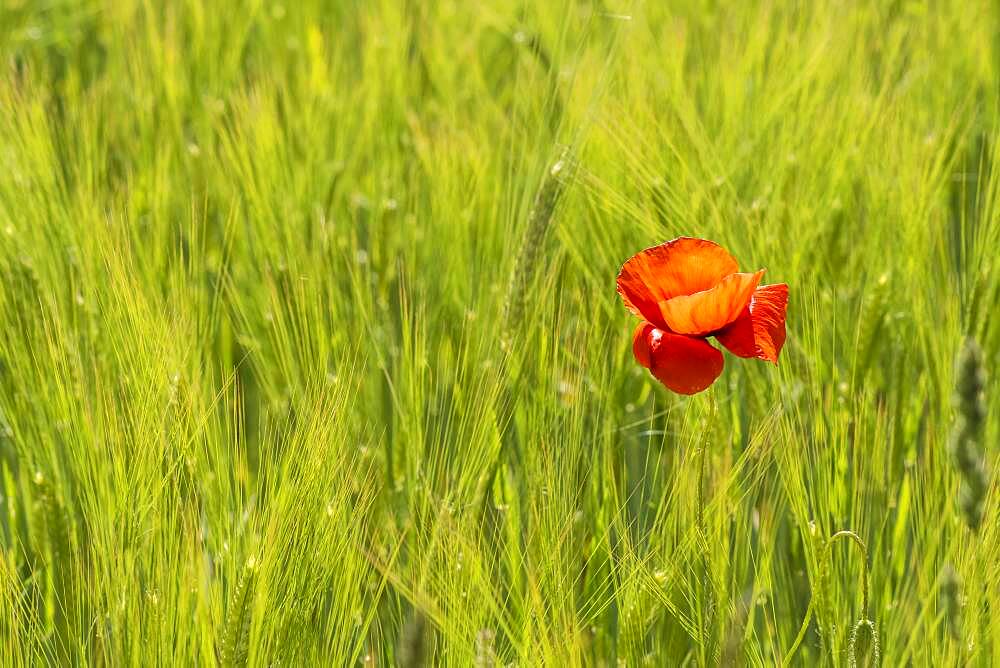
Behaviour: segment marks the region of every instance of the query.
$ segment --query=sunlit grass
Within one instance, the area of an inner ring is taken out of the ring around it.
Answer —
[[[1000,146],[1000,10],[991,3],[615,2],[262,2],[5,0],[0,10],[0,658],[5,665],[397,665],[846,665],[852,630],[866,613],[875,624],[884,665],[989,665],[1000,660],[996,463],[1000,356]],[[768,267],[765,283],[789,283],[788,340],[779,366],[732,359],[713,388],[691,398],[670,394],[631,358],[633,324],[613,287],[620,264],[638,250],[679,235],[713,238],[749,268]],[[986,373],[981,441],[988,483],[979,531],[968,528],[959,505],[963,479],[951,456],[957,357],[966,336],[978,340]],[[531,213],[556,161],[563,166],[545,225]],[[864,563],[854,537],[868,552],[869,606],[863,611]]]

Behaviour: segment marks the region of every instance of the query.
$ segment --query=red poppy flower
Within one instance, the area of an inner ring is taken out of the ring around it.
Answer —
[[[683,394],[693,394],[708,388],[721,374],[724,363],[722,352],[706,341],[711,335],[734,355],[746,358],[759,358],[776,364],[785,339],[785,323],[788,288],[787,284],[759,285],[764,272],[740,273],[736,262],[728,252],[716,243],[700,239],[682,237],[639,252],[625,263],[617,279],[617,286],[627,308],[643,319],[633,335],[633,351],[636,359],[670,390]]]

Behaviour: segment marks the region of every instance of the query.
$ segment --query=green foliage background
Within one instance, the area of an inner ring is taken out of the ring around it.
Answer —
[[[956,355],[968,335],[984,349],[987,471],[1000,441],[1000,207],[1000,6],[988,2],[581,1],[415,1],[0,0],[0,662],[6,665],[742,665],[841,665],[875,658],[863,637],[848,657],[850,629],[866,615],[875,622],[884,665],[988,665],[1000,661],[997,500],[992,476],[980,530],[968,529],[958,508],[961,480],[949,454]],[[687,399],[670,394],[631,359],[632,319],[615,293],[614,275],[632,252],[682,234],[717,240],[742,263],[791,286],[788,340],[779,367],[728,357],[724,375],[709,392]],[[563,166],[550,217],[529,214],[557,159]],[[825,538],[849,529],[867,546],[871,603],[862,610],[863,558],[852,542]]]

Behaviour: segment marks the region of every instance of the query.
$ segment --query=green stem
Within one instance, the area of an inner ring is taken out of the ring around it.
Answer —
[[[834,534],[827,542],[827,550],[832,549],[832,543],[839,538],[849,538],[857,545],[861,552],[863,561],[862,601],[862,619],[869,619],[869,578],[868,555],[867,547],[861,538],[854,532],[850,530],[841,530]]]
[[[709,391],[710,410],[706,422],[699,457],[699,469],[697,487],[697,522],[698,530],[703,546],[707,545],[708,539],[705,522],[705,483],[707,468],[707,454],[711,441],[710,436],[717,412],[717,406],[714,392]],[[709,595],[714,596],[714,590],[711,586],[711,576],[708,558],[703,550],[702,558],[703,576],[702,588],[709,590]],[[703,603],[699,607],[699,621],[703,634],[707,633],[707,620],[711,613],[711,607],[707,613]],[[700,665],[705,666],[707,662],[705,654],[706,645],[704,636],[699,646]]]
[[[812,619],[814,601],[811,596],[809,604],[804,618],[797,635],[792,645],[783,658],[778,665],[788,665],[791,659],[794,655],[805,638],[809,625]]]
[[[832,535],[825,543],[826,558],[830,558],[833,542],[839,538],[847,538],[857,545],[862,554],[863,562],[862,603],[862,620],[869,620],[869,579],[868,552],[865,543],[853,530],[841,530]],[[786,666],[798,649],[803,641],[812,618],[816,596],[812,595],[806,613],[797,635],[791,647],[780,663]]]

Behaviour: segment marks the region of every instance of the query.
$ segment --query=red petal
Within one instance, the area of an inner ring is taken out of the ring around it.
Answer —
[[[644,368],[650,368],[651,362],[651,354],[648,335],[650,330],[655,328],[647,322],[643,322],[638,325],[633,334],[633,352],[636,359]]]
[[[735,273],[726,277],[713,288],[690,295],[680,296],[660,302],[659,307],[665,323],[672,332],[695,336],[703,336],[721,329],[736,320],[749,305],[753,294],[764,272],[762,269],[754,274],[744,273]]]
[[[637,253],[624,264],[618,276],[617,286],[627,308],[637,315],[660,327],[665,326],[659,307],[659,303],[677,296],[688,295],[711,289],[720,283],[725,277],[738,271],[737,263],[725,249],[711,241],[682,237]]]
[[[777,364],[778,358],[786,337],[785,325],[788,290],[787,284],[775,284],[760,287],[754,292],[751,302],[739,318],[716,335],[717,340],[734,354],[741,357],[756,357]]]
[[[654,327],[648,323],[644,323],[634,332],[633,351],[638,361],[652,372],[654,377],[674,392],[688,395],[697,393],[709,387],[719,376],[723,370],[724,360],[722,353],[703,339],[674,334]]]

